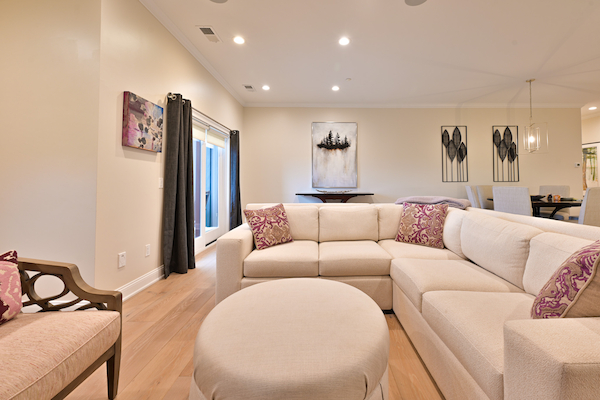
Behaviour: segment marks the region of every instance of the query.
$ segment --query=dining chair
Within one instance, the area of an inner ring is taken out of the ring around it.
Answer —
[[[493,194],[492,185],[477,185],[476,188],[479,201],[480,207],[486,209],[494,209],[494,203],[487,198],[493,198]]]
[[[593,187],[587,189],[582,203],[578,221],[580,225],[581,224],[597,226],[600,226],[600,187]]]
[[[570,186],[566,185],[541,185],[539,188],[539,195],[546,196],[550,194],[555,195],[560,195],[562,198],[570,196]],[[566,210],[557,211],[553,218],[554,219],[565,220],[569,220],[570,215],[570,211]],[[543,217],[549,217],[553,210],[553,208],[547,207],[540,207],[540,215]]]
[[[494,210],[508,213],[532,216],[532,209],[531,200],[528,187],[504,186],[494,186],[493,188]]]
[[[476,208],[481,208],[478,197],[474,190],[472,186],[467,185],[465,187],[467,194],[468,199],[471,203],[471,207]]]

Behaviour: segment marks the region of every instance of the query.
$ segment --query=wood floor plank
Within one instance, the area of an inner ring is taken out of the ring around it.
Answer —
[[[172,274],[167,280],[161,280],[127,300],[123,306],[123,347],[118,400],[137,400],[150,399],[187,400],[193,372],[193,347],[197,333],[205,317],[214,308],[216,248],[213,244],[196,258],[196,268],[185,274]],[[395,315],[387,313],[386,318],[390,334],[389,385],[389,400],[438,400],[443,399]],[[107,400],[106,368],[102,366],[66,398],[70,400]]]

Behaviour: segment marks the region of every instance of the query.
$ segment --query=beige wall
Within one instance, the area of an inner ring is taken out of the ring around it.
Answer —
[[[121,141],[123,91],[130,91],[166,108],[166,96],[168,92],[179,93],[192,101],[192,106],[232,129],[242,129],[243,108],[137,0],[103,0],[101,19],[100,119],[98,139],[98,182],[96,248],[96,287],[114,289],[124,285],[162,265],[161,236],[161,223],[163,190],[158,188],[158,180],[164,173],[164,154],[123,147]],[[127,251],[127,267],[117,269],[117,253]],[[145,257],[145,244],[151,244],[151,256]]]
[[[582,120],[582,143],[587,143],[600,142],[600,115],[591,118],[587,118]]]
[[[60,0],[12,0],[0,2],[0,89],[0,110],[2,154],[0,158],[0,180],[2,187],[0,198],[1,221],[0,238],[0,252],[15,248],[19,256],[74,263],[78,265],[85,280],[94,285],[95,220],[98,137],[98,110],[100,43],[100,1]]]
[[[242,203],[265,202],[305,202],[309,199],[295,196],[296,191],[311,191],[311,123],[325,121],[358,122],[358,190],[376,193],[369,201],[378,202],[394,202],[398,197],[412,195],[441,195],[466,198],[465,183],[441,183],[441,161],[440,126],[445,125],[468,125],[469,184],[493,184],[491,126],[505,124],[522,126],[528,123],[529,109],[378,109],[274,108],[245,108],[244,113],[244,130],[241,136]],[[520,156],[521,181],[513,185],[529,186],[531,193],[537,193],[541,184],[569,184],[574,192],[581,187],[581,169],[573,167],[581,158],[581,121],[579,109],[534,109],[536,121],[548,121],[551,145],[547,154],[525,154]],[[359,202],[365,198],[354,198]]]

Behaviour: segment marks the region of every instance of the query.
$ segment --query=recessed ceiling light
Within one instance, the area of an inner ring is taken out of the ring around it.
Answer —
[[[593,106],[588,109],[591,111],[595,110],[598,108],[595,106]]]
[[[427,0],[405,0],[405,3],[410,6],[417,6],[422,4]]]
[[[270,87],[268,85],[264,85],[263,84],[262,89],[266,91],[270,90]]]
[[[220,3],[224,3],[228,0],[211,0],[212,2],[222,4]]]
[[[333,86],[332,89],[334,91],[338,91],[339,89],[339,87],[337,86]]]
[[[244,44],[245,42],[244,38],[241,37],[241,36],[237,36],[233,39],[235,43],[240,44]]]
[[[344,46],[349,44],[350,42],[350,41],[347,37],[343,37],[339,40],[339,44]]]

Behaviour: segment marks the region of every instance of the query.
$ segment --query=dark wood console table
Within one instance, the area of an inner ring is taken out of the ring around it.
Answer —
[[[308,193],[296,193],[296,195],[301,196],[307,196],[319,198],[324,204],[328,200],[341,200],[342,203],[346,203],[349,199],[358,196],[371,196],[375,193],[359,192],[335,193],[329,193],[312,192]]]

